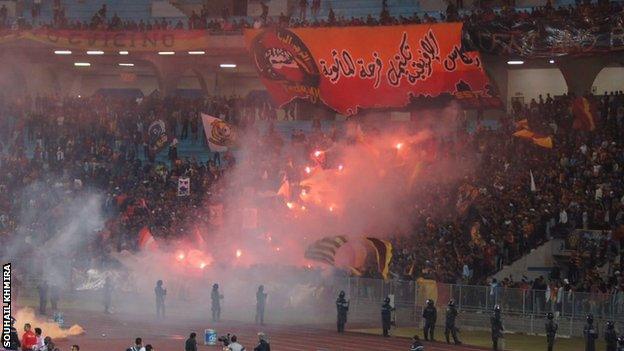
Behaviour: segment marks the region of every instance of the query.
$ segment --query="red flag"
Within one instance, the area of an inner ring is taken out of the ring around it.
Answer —
[[[281,185],[277,192],[277,195],[282,196],[284,199],[289,200],[291,196],[290,187],[289,182],[285,176],[282,181]]]
[[[156,247],[158,245],[157,244],[151,232],[147,226],[144,226],[139,232],[138,245],[141,250],[152,247]]]
[[[195,244],[201,247],[202,247],[205,245],[205,241],[201,232],[199,228],[195,228],[194,233],[194,238]]]
[[[575,118],[573,124],[573,128],[581,130],[591,131],[595,130],[596,126],[597,109],[595,103],[591,101],[585,97],[579,97],[573,100],[572,107],[572,111]]]

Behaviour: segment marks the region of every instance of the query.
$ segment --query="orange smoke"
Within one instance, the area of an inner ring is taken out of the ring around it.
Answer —
[[[84,329],[80,325],[76,324],[72,325],[70,328],[66,329],[61,328],[57,323],[48,321],[38,318],[35,314],[33,309],[29,308],[21,308],[15,313],[14,317],[16,320],[16,327],[18,330],[26,323],[30,323],[33,328],[38,327],[42,329],[44,336],[49,336],[54,340],[63,339],[72,336],[80,335],[85,333]]]

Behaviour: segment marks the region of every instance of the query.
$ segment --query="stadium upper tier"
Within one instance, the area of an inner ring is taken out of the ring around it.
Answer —
[[[0,1],[0,5],[6,6],[6,26],[12,25],[17,19],[21,19],[34,26],[49,25],[55,23],[60,12],[70,22],[90,23],[95,15],[106,5],[104,17],[110,20],[116,14],[122,21],[145,22],[166,19],[173,21],[182,20],[184,27],[188,27],[188,19],[192,16],[193,12],[199,16],[204,11],[207,19],[220,19],[226,16],[231,21],[253,23],[261,14],[261,7],[258,2],[250,2],[243,7],[235,5],[236,1],[220,1],[208,2],[201,0],[135,0],[131,1],[119,0],[59,0],[47,1],[25,0],[20,2],[10,1]],[[384,2],[377,0],[321,0],[318,10],[312,8],[313,1],[309,0],[305,12],[306,20],[328,21],[332,10],[336,17],[347,19],[371,17],[378,20],[384,10]],[[443,1],[386,0],[385,7],[388,15],[394,18],[410,18],[417,14],[421,18],[426,15],[439,19],[447,13],[447,4]],[[269,6],[269,16],[277,17],[280,13],[288,15],[293,19],[299,20],[302,16],[302,10],[298,1],[276,0],[263,1]],[[542,4],[546,1],[518,1],[516,11],[531,11],[535,4]],[[473,1],[467,0],[458,12],[460,16],[468,15],[474,10]],[[575,0],[555,0],[551,2],[553,7],[575,5]],[[486,8],[499,12],[503,9],[499,1],[490,1],[491,5]],[[0,21],[4,20],[0,13]]]

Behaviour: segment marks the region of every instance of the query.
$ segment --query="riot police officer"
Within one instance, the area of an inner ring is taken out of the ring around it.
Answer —
[[[461,344],[458,338],[457,333],[458,329],[456,326],[456,319],[458,312],[455,306],[454,299],[450,299],[446,312],[445,323],[445,333],[446,343],[450,343],[449,333],[453,338],[455,344],[457,345]]]
[[[423,315],[422,315],[425,320],[423,331],[424,336],[425,340],[430,341],[434,341],[434,331],[436,323],[437,317],[437,311],[434,305],[434,300],[428,299],[426,303],[426,307],[423,311]]]
[[[258,324],[258,323],[262,325],[264,324],[264,314],[267,296],[268,294],[264,292],[264,286],[260,285],[258,288],[256,295],[257,305],[256,303],[256,308],[255,323]]]
[[[395,309],[395,308],[390,305],[390,298],[386,297],[383,304],[381,308],[381,314],[382,322],[383,336],[385,337],[389,337],[389,331],[391,327],[392,313]]]
[[[552,351],[554,346],[554,343],[556,335],[558,329],[558,325],[554,320],[554,316],[552,312],[548,312],[546,318],[547,316],[547,320],[545,324],[545,330],[547,338],[548,351]]]
[[[585,351],[596,351],[595,341],[598,337],[598,333],[593,324],[593,315],[588,314],[586,318],[587,324],[584,326],[583,333],[585,341]]]
[[[212,288],[211,295],[211,303],[212,321],[214,322],[218,322],[220,321],[221,311],[221,300],[223,299],[223,295],[220,293],[219,289],[219,285],[215,283]]]
[[[624,351],[624,336],[620,336],[618,339],[618,346],[617,351]]]
[[[156,287],[154,289],[156,301],[156,314],[157,318],[161,316],[164,318],[165,316],[165,299],[167,292],[167,291],[163,286],[163,281],[159,279],[156,283]]]
[[[503,333],[504,329],[501,317],[501,309],[499,305],[494,306],[494,314],[490,317],[493,348],[493,350],[498,350],[498,343],[499,339],[503,337]]]
[[[113,287],[112,282],[110,277],[106,277],[103,289],[104,291],[104,312],[107,314],[111,313],[110,312],[111,303],[112,297]]]
[[[617,351],[617,334],[615,330],[614,324],[611,320],[606,323],[606,329],[604,333],[605,342],[606,346],[606,351]]]
[[[345,291],[340,291],[339,295],[336,301],[337,313],[337,329],[338,333],[343,333],[345,325],[347,321],[347,313],[349,309],[349,301],[345,299]]]

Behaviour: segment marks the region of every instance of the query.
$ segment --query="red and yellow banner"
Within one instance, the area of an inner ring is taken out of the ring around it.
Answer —
[[[462,98],[471,97],[491,98],[491,87],[477,52],[464,52],[461,45],[462,23],[433,24],[371,27],[314,28],[271,28],[245,31],[245,39],[253,61],[265,84],[277,103],[281,105],[297,98],[304,98],[314,102],[321,102],[343,114],[355,114],[361,108],[403,107],[410,103],[411,99],[421,97],[435,97],[448,94]]]
[[[198,49],[204,49],[209,47],[210,36],[203,30],[153,30],[141,32],[137,31],[113,31],[79,30],[32,29],[34,30],[15,31],[11,30],[0,31],[0,43],[6,43],[20,40],[31,41],[61,49],[75,49],[124,50],[136,52],[165,51],[182,51]]]
[[[572,110],[574,117],[573,128],[581,130],[590,131],[595,130],[596,126],[597,107],[594,101],[590,101],[587,97],[576,97],[572,102]]]

